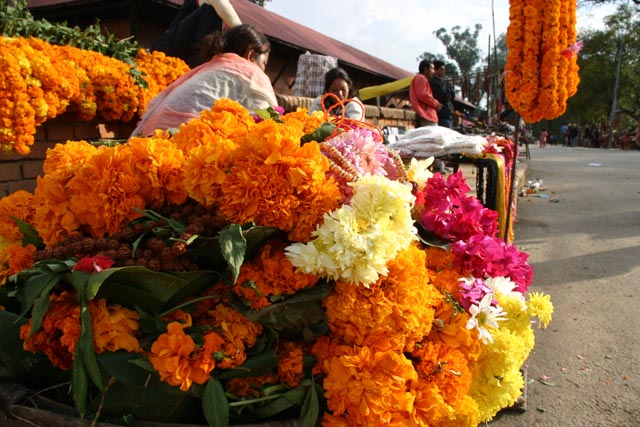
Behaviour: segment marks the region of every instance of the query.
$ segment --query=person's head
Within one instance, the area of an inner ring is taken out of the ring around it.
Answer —
[[[442,61],[437,60],[433,62],[433,63],[435,70],[435,75],[439,76],[440,77],[444,77],[445,73],[445,68],[446,70],[445,63]]]
[[[419,73],[424,75],[428,77],[430,77],[434,74],[435,68],[433,62],[425,59],[419,63]]]
[[[324,94],[331,93],[337,96],[341,100],[351,97],[352,87],[352,82],[347,72],[343,68],[335,67],[326,72],[325,77]]]
[[[265,35],[260,31],[254,27],[248,24],[242,24],[230,28],[224,31],[224,33],[217,32],[209,34],[201,39],[200,44],[199,51],[205,62],[215,55],[222,53],[234,53],[255,63],[264,71],[268,62],[270,50],[270,43]]]
[[[254,27],[248,24],[243,24],[229,28],[225,31],[223,35],[224,36],[223,53],[235,53],[257,64],[263,70],[265,70],[269,57],[270,49],[270,43],[265,35],[260,31]]]

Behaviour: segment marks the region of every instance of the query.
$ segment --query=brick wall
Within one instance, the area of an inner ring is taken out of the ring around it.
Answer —
[[[34,143],[31,147],[31,153],[26,156],[15,154],[8,156],[0,156],[0,198],[19,190],[34,191],[36,186],[37,177],[42,174],[42,167],[46,154],[47,149],[52,148],[59,143],[64,143],[69,140],[77,141],[81,140],[92,141],[103,139],[127,139],[135,127],[135,120],[128,123],[115,122],[107,123],[102,123],[96,120],[89,122],[80,120],[75,116],[67,114],[48,121],[37,128]],[[415,114],[412,110],[395,109],[365,105],[365,120],[382,128],[386,126],[410,129],[414,127],[415,119]],[[287,112],[294,111],[298,107],[309,108],[313,99],[299,97],[278,95],[279,104],[283,106]]]
[[[0,198],[19,190],[34,191],[36,185],[37,177],[42,174],[42,166],[46,155],[47,149],[52,148],[59,143],[64,143],[69,140],[79,141],[77,140],[96,141],[102,139],[127,139],[135,127],[135,122],[127,123],[114,122],[110,123],[102,123],[96,120],[89,122],[80,120],[72,115],[64,115],[43,123],[37,128],[30,154],[25,156],[16,154],[8,155],[0,155]]]

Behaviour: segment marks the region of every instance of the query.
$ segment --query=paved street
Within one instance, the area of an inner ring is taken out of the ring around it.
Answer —
[[[528,410],[524,413],[502,413],[489,427],[539,426],[548,427],[586,426],[591,427],[640,427],[640,151],[603,150],[552,146],[541,150],[536,146],[531,149],[532,160],[528,160],[527,180],[541,179],[543,183],[542,197],[520,197],[515,230],[515,245],[530,254],[529,262],[534,266],[534,283],[529,291],[541,291],[550,294],[555,307],[553,320],[548,329],[536,332],[536,347],[528,361]]]

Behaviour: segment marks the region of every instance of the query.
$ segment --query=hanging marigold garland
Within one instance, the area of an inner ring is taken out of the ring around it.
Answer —
[[[577,59],[580,43],[576,43],[576,0],[510,0],[510,20],[506,40],[508,52],[505,74],[506,97],[515,110],[528,122],[537,122],[543,119],[553,119],[563,114],[566,109],[567,99],[576,93],[579,81]]]

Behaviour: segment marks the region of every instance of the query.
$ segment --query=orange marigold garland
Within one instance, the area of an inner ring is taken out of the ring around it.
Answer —
[[[510,0],[510,20],[506,40],[509,52],[505,69],[505,79],[506,97],[517,112],[528,122],[536,122],[543,119],[554,119],[565,112],[567,99],[575,94],[579,79],[578,75],[577,56],[580,44],[576,42],[576,0],[536,0],[532,1]]]

